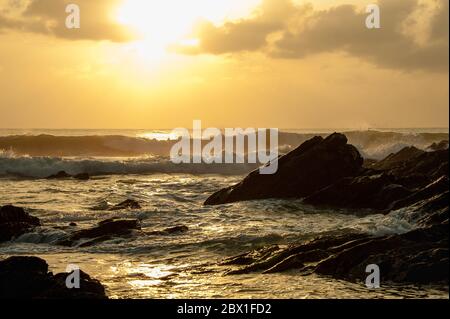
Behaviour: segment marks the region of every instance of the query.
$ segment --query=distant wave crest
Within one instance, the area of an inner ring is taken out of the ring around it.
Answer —
[[[166,141],[154,140],[144,138],[117,135],[77,136],[45,135],[20,135],[0,136],[0,162],[0,175],[14,175],[18,176],[42,178],[61,171],[65,171],[70,174],[87,173],[92,175],[103,174],[141,174],[164,173],[220,174],[246,174],[257,166],[250,164],[173,164],[169,159],[170,149],[176,141],[170,140]],[[368,131],[345,132],[350,144],[357,146],[364,158],[381,159],[407,146],[415,146],[424,150],[431,145],[448,139],[448,133],[408,133]],[[280,132],[279,141],[279,153],[286,153],[316,135],[326,136],[326,134]]]

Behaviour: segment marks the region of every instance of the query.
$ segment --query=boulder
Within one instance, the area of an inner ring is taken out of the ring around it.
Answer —
[[[17,207],[11,205],[7,205],[0,208],[0,242],[7,241],[11,240],[13,238],[21,235],[32,230],[34,228],[41,225],[40,220],[36,217],[34,217],[25,212],[23,208]]]
[[[278,163],[278,171],[272,175],[263,175],[257,170],[251,173],[241,182],[236,185],[223,189],[210,196],[206,201],[205,205],[215,205],[247,200],[274,198],[301,198],[312,194],[317,191],[346,177],[358,175],[362,168],[363,160],[358,151],[354,146],[347,144],[347,139],[345,135],[336,133],[325,138],[315,137],[307,141],[291,152],[279,158]]]
[[[46,261],[37,257],[15,256],[0,261],[0,299],[107,299],[105,289],[101,283],[80,270],[80,288],[69,289],[66,285],[66,279],[69,273],[62,273],[54,275],[48,271],[48,265]]]

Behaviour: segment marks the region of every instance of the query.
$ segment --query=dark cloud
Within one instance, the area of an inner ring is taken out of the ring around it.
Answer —
[[[448,0],[432,0],[439,4],[439,9],[432,19],[429,37],[425,43],[419,43],[404,30],[409,17],[421,7],[417,0],[378,0],[381,11],[381,29],[367,29],[364,24],[368,14],[351,5],[342,5],[323,10],[314,10],[311,5],[295,6],[288,0],[265,0],[255,16],[218,27],[208,24],[202,25],[196,35],[200,41],[200,45],[194,49],[184,50],[180,48],[182,52],[194,54],[204,53],[215,54],[260,50],[275,58],[300,59],[316,54],[334,52],[342,52],[368,61],[381,67],[408,70],[417,70],[417,69],[448,72],[448,36]],[[270,43],[269,36],[278,33],[278,40]]]
[[[367,13],[358,11],[352,6],[341,6],[315,13],[307,19],[305,28],[297,33],[285,31],[281,39],[277,41],[271,54],[276,57],[291,58],[302,58],[308,55],[329,52],[344,52],[353,56],[361,58],[383,67],[402,69],[425,69],[439,71],[448,71],[448,28],[443,29],[442,25],[448,22],[448,0],[441,0],[441,7],[438,14],[433,20],[433,30],[425,44],[419,44],[411,35],[407,35],[404,31],[408,26],[403,24],[417,8],[418,2],[414,0],[383,0],[379,2],[381,13],[381,29],[366,29],[365,24]]]
[[[75,1],[67,0],[38,0],[24,1],[16,0],[10,3],[10,7],[22,5],[23,9],[20,15],[13,18],[0,14],[0,29],[12,29],[52,35],[62,38],[71,39],[102,40],[108,40],[116,42],[123,42],[131,40],[132,36],[130,30],[114,21],[111,17],[112,10],[119,4],[120,0],[79,0]],[[75,3],[80,6],[81,16],[81,29],[69,29],[65,27],[66,18],[68,14],[65,11],[66,6],[71,3]]]

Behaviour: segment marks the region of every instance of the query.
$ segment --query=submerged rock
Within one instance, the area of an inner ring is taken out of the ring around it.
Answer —
[[[59,171],[58,173],[48,176],[47,179],[65,179],[70,178],[73,176],[64,171]]]
[[[188,231],[189,229],[188,227],[183,225],[179,225],[179,226],[170,227],[165,229],[161,231],[153,231],[146,234],[148,235],[168,235],[184,233]]]
[[[90,178],[89,174],[87,173],[83,173],[72,175],[64,171],[60,171],[57,173],[49,176],[45,179],[66,179],[73,178],[79,180],[89,180]]]
[[[25,212],[23,208],[17,207],[11,205],[7,205],[0,208],[0,242],[7,241],[11,240],[13,238],[21,235],[32,230],[34,228],[41,225],[40,220],[36,217],[34,217]]]
[[[90,175],[87,173],[79,173],[81,174],[77,174],[73,176],[74,179],[81,180],[88,180],[90,179]]]
[[[109,240],[115,237],[127,237],[131,235],[134,230],[140,230],[141,228],[140,221],[136,219],[110,219],[99,222],[97,226],[87,229],[79,230],[74,232],[58,242],[57,244],[65,246],[72,246],[80,240],[90,240],[79,244],[85,246],[93,245],[93,244],[104,241]]]
[[[141,209],[141,205],[135,200],[131,199],[128,199],[124,201],[111,207],[110,210],[115,210],[132,209]]]
[[[48,265],[45,260],[35,257],[19,256],[21,257],[11,257],[0,261],[0,299],[107,299],[105,289],[101,283],[80,270],[80,287],[72,289],[67,288],[66,283],[66,279],[69,273],[62,273],[54,275],[48,271]]]
[[[308,196],[321,189],[346,177],[358,175],[362,168],[363,160],[358,151],[354,146],[347,144],[347,139],[345,135],[335,133],[324,139],[320,137],[315,137],[307,141],[286,155],[279,158],[278,165],[278,171],[272,175],[261,175],[258,170],[251,173],[239,184],[221,190],[210,196],[206,201],[205,205],[214,205],[247,200],[274,198],[300,198]]]

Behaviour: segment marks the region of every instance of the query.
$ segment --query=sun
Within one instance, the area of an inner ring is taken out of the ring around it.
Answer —
[[[167,0],[161,1],[149,0],[145,1],[139,0],[124,0],[117,10],[117,21],[122,24],[132,28],[140,39],[140,47],[147,51],[146,54],[153,55],[158,55],[163,53],[168,46],[179,43],[196,45],[197,41],[190,36],[197,21],[201,19],[205,19],[217,24],[229,19],[237,18],[247,15],[262,0]]]
[[[189,5],[190,1],[168,0],[158,1],[126,0],[119,9],[118,14],[118,21],[123,24],[129,26],[134,29],[140,39],[150,44],[155,49],[161,49],[173,42],[177,41],[188,33],[191,27],[195,23],[197,16],[193,6]]]

